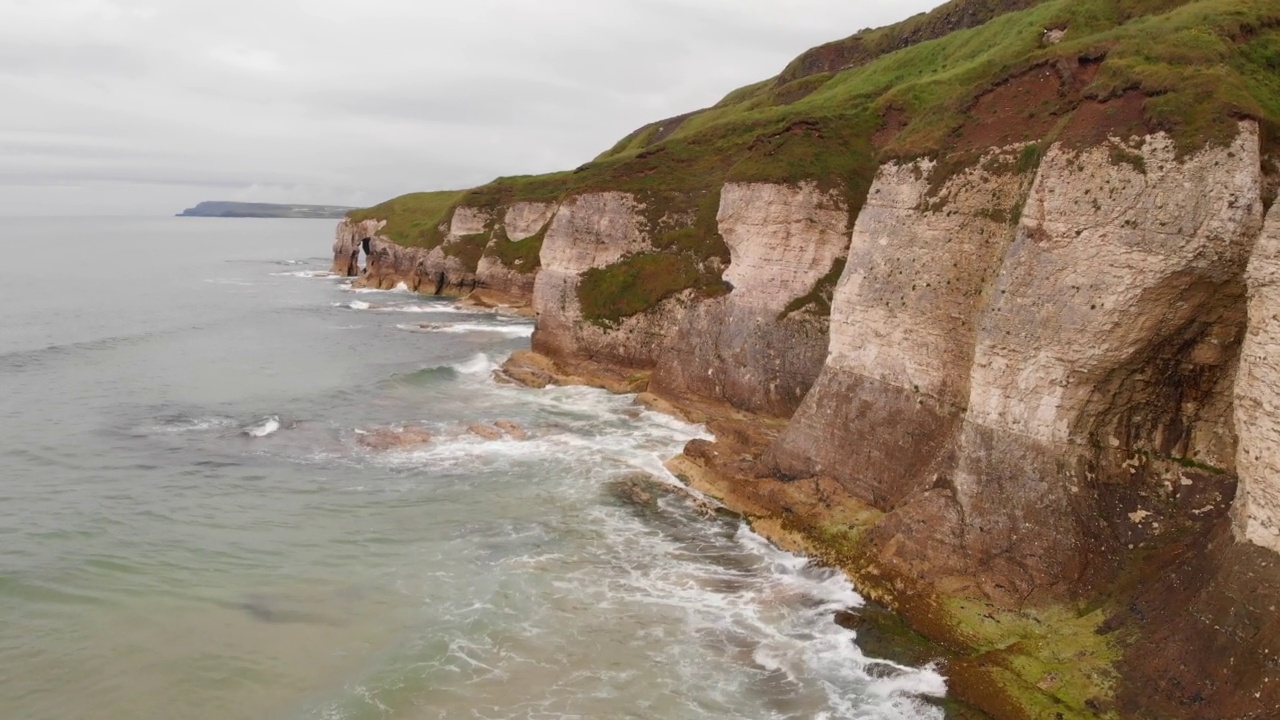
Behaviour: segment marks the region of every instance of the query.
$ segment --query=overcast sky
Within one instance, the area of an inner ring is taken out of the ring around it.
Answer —
[[[444,3],[427,0],[0,0],[0,215],[63,214],[170,214],[204,199],[368,205],[408,191],[470,187],[498,176],[572,168],[588,160],[640,125],[711,104],[736,87],[773,76],[792,58],[811,46],[901,19],[939,4],[938,0],[466,0]]]

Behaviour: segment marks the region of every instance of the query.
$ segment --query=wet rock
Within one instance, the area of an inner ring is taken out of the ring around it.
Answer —
[[[502,430],[496,427],[479,423],[475,423],[468,426],[467,431],[472,434],[487,440],[499,440],[503,439],[504,435]]]
[[[432,441],[433,437],[432,433],[424,427],[408,426],[401,428],[390,427],[361,432],[357,441],[361,446],[371,450],[386,451],[426,444]]]
[[[494,427],[501,430],[514,440],[522,441],[528,439],[529,435],[526,430],[514,422],[505,420],[501,420],[494,422]]]

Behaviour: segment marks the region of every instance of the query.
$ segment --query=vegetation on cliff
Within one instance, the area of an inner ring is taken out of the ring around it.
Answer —
[[[498,208],[519,201],[551,201],[600,190],[633,192],[644,207],[654,252],[681,256],[661,261],[679,270],[659,275],[641,270],[655,261],[631,258],[615,271],[595,274],[585,295],[590,319],[607,326],[685,290],[715,288],[727,254],[716,231],[714,194],[725,182],[812,182],[844,192],[851,215],[857,216],[878,163],[886,157],[956,156],[956,162],[939,164],[942,173],[965,163],[964,151],[1000,144],[1063,141],[1082,144],[1154,130],[1171,132],[1185,151],[1231,138],[1238,118],[1257,118],[1273,142],[1280,117],[1280,8],[1265,0],[956,0],[890,27],[866,31],[805,53],[774,79],[736,90],[711,108],[644,126],[575,171],[501,179],[469,191],[407,195],[351,214],[352,219],[380,218],[389,221],[383,233],[396,242],[425,248],[441,245],[452,207]],[[1089,136],[1058,137],[1068,118],[1084,106],[1098,117]],[[523,256],[519,267],[529,269],[530,250],[494,243],[489,252],[506,265]]]

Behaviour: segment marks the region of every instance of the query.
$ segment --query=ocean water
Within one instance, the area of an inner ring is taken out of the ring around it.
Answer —
[[[735,718],[938,718],[946,681],[935,671],[866,658],[832,615],[862,603],[845,578],[775,550],[737,521],[707,517],[681,495],[656,493],[657,507],[634,506],[617,491],[618,482],[641,476],[674,483],[661,463],[706,430],[643,410],[630,399],[584,388],[526,389],[495,383],[491,372],[510,352],[528,346],[531,323],[401,292],[357,292],[326,273],[332,221],[183,219],[9,220],[12,265],[0,291],[0,716],[8,719]],[[362,433],[403,426],[428,427],[434,440],[414,448],[378,451],[361,444]],[[529,438],[489,441],[465,431],[467,424],[517,422]]]

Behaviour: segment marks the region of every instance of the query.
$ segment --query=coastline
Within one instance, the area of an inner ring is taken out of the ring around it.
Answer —
[[[940,703],[951,720],[987,720],[993,717],[1022,717],[1022,707],[1055,707],[1055,702],[1034,703],[1009,692],[1009,677],[993,678],[972,660],[977,638],[965,633],[962,623],[945,611],[947,603],[939,597],[922,595],[910,604],[865,562],[859,550],[859,538],[885,514],[848,494],[836,481],[824,477],[785,482],[762,474],[761,455],[785,428],[788,420],[749,413],[727,405],[690,397],[668,397],[649,391],[649,371],[629,374],[593,361],[562,362],[530,350],[516,352],[495,372],[499,380],[539,389],[551,386],[587,386],[634,397],[637,404],[681,420],[705,425],[716,440],[692,440],[682,453],[667,460],[666,467],[684,486],[738,517],[774,546],[844,573],[867,603],[867,612],[832,618],[857,632],[860,646],[889,660],[909,664],[937,663],[948,684],[948,697]],[[989,614],[1000,611],[989,603],[964,609]]]

